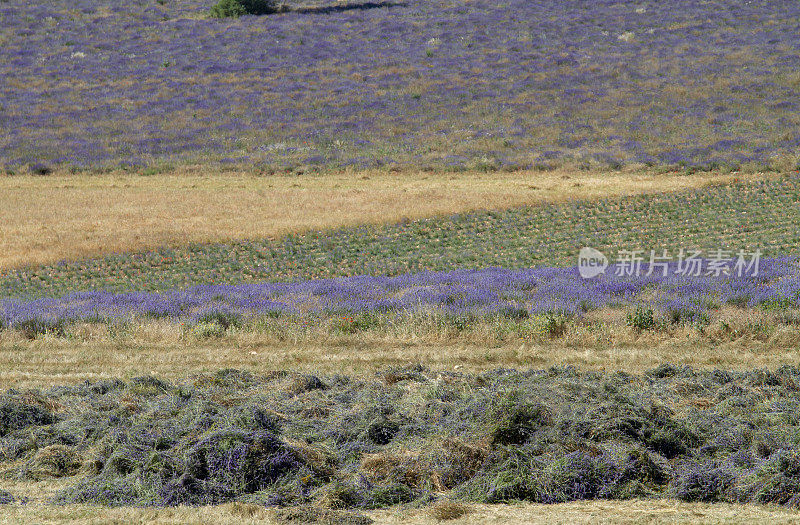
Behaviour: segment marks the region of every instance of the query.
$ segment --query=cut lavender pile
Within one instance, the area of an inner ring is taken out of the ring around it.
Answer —
[[[796,507],[800,501],[800,397],[800,368],[741,372],[703,371],[664,365],[641,376],[600,372],[581,373],[570,367],[528,371],[494,370],[477,376],[429,370],[418,366],[383,371],[372,376],[350,377],[274,372],[262,377],[231,369],[199,376],[177,385],[152,377],[91,382],[39,391],[9,391],[0,397],[0,473],[21,479],[73,478],[73,483],[54,497],[56,502],[162,506],[215,503],[236,500],[272,505],[311,505],[334,508],[378,508],[400,503],[427,502],[445,492],[454,499],[496,503],[518,499],[549,503],[593,498],[674,497],[689,501],[774,503]]]

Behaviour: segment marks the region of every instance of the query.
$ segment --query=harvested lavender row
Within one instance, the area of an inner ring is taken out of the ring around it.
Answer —
[[[546,314],[577,316],[594,309],[645,307],[668,316],[673,320],[690,320],[721,306],[786,308],[796,306],[800,292],[800,275],[795,258],[757,260],[759,268],[737,269],[735,260],[725,260],[727,273],[691,275],[680,274],[679,263],[673,261],[662,267],[642,265],[640,271],[631,275],[616,275],[626,269],[619,263],[611,265],[605,273],[590,279],[583,278],[576,267],[509,270],[497,268],[409,274],[392,277],[360,276],[286,283],[272,283],[196,287],[185,290],[159,293],[137,292],[128,293],[90,292],[75,293],[59,298],[48,298],[29,301],[7,300],[0,303],[0,322],[9,327],[36,328],[58,327],[71,322],[104,322],[123,319],[164,318],[191,324],[218,321],[227,325],[262,316],[323,316],[432,313],[469,318],[489,318],[498,316],[517,319]],[[710,268],[711,261],[700,261]]]
[[[370,377],[323,376],[277,371],[261,377],[230,369],[172,384],[153,377],[100,381],[27,392],[9,391],[0,397],[0,472],[21,480],[72,479],[55,497],[55,502],[155,506],[210,504],[235,500],[279,506],[305,504],[334,508],[375,508],[410,502],[424,503],[445,492],[454,499],[485,502],[521,500],[549,503],[596,498],[673,497],[688,501],[773,503],[796,507],[800,502],[800,454],[796,445],[800,431],[800,370],[795,367],[742,372],[706,371],[663,365],[641,376],[607,372],[581,373],[570,367],[525,371],[497,370],[477,375],[431,371],[419,366],[384,371]],[[5,493],[6,499],[25,496]]]

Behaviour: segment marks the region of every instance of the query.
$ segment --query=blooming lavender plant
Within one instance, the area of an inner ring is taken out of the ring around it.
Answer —
[[[599,0],[564,3],[553,0],[474,1],[470,2],[412,0],[339,4],[330,0],[294,0],[288,12],[266,17],[208,18],[208,0],[126,2],[87,0],[37,2],[7,0],[0,5],[0,165],[17,172],[27,165],[82,168],[124,167],[135,170],[164,163],[205,162],[285,169],[306,165],[326,168],[394,166],[503,169],[571,163],[614,168],[632,162],[706,169],[722,166],[791,168],[797,159],[800,48],[798,42],[800,5],[791,1],[656,2],[642,10],[627,3]]]
[[[599,308],[652,308],[677,322],[694,322],[723,303],[748,307],[797,306],[800,296],[800,277],[796,258],[762,259],[758,273],[689,276],[678,273],[678,262],[668,264],[666,276],[661,271],[647,275],[648,265],[643,265],[643,274],[618,276],[613,271],[593,279],[582,279],[576,267],[510,270],[498,268],[407,274],[391,277],[360,276],[281,283],[267,283],[235,285],[210,285],[158,293],[143,292],[115,293],[98,291],[73,293],[62,297],[31,300],[6,300],[0,303],[0,322],[34,333],[62,329],[65,324],[75,322],[95,322],[139,318],[162,318],[194,324],[214,322],[225,328],[240,325],[245,318],[288,315],[293,316],[331,317],[361,314],[397,315],[427,313],[460,318],[482,318],[503,317],[517,319],[533,315],[556,314],[571,317]]]

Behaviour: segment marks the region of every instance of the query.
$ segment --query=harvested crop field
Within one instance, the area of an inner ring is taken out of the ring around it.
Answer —
[[[503,210],[511,207],[689,189],[730,182],[774,178],[776,174],[733,174],[719,171],[686,176],[686,172],[634,171],[619,172],[539,171],[442,173],[412,172],[397,173],[375,170],[343,173],[266,175],[250,171],[225,172],[204,166],[173,168],[170,173],[142,176],[123,171],[94,176],[60,174],[47,177],[29,175],[0,178],[0,271],[111,254],[205,243],[282,238],[286,235],[370,224],[384,224],[479,210]]]
[[[423,363],[437,370],[480,372],[497,368],[522,368],[572,365],[582,370],[615,370],[638,374],[666,362],[706,369],[718,368],[733,371],[761,368],[774,369],[784,365],[800,366],[800,330],[795,326],[778,325],[774,318],[759,318],[745,313],[726,327],[721,321],[702,332],[691,326],[676,327],[662,332],[639,332],[625,325],[565,323],[564,332],[554,339],[548,333],[549,324],[531,324],[529,333],[516,334],[506,326],[481,325],[465,330],[430,325],[394,335],[381,329],[353,334],[310,333],[226,331],[221,334],[187,334],[171,324],[151,323],[114,330],[93,326],[78,326],[65,337],[40,336],[31,340],[9,329],[0,334],[0,380],[10,388],[39,388],[85,380],[128,378],[148,374],[179,381],[194,373],[211,373],[221,368],[234,367],[262,374],[271,370],[360,374],[410,363]]]
[[[420,366],[405,366],[358,377],[282,372],[259,376],[231,369],[198,375],[176,385],[151,376],[4,393],[0,402],[1,478],[17,482],[65,479],[51,499],[63,503],[166,506],[215,504],[229,502],[349,509],[375,509],[402,503],[417,506],[444,498],[462,502],[493,503],[523,500],[546,504],[588,499],[675,498],[686,501],[797,505],[799,369],[793,367],[733,373],[662,365],[639,376],[616,372],[582,372],[570,367],[520,371],[498,369],[475,375],[430,370]],[[9,497],[25,501],[26,492],[18,490]]]
[[[12,522],[54,515],[53,520],[219,520],[355,522],[440,521],[436,513],[464,513],[461,522],[561,519],[591,521],[605,504],[619,521],[644,519],[635,509],[650,508],[645,519],[726,519],[743,508],[744,521],[795,520],[798,489],[796,407],[799,355],[797,259],[765,255],[793,253],[797,176],[786,176],[680,192],[466,213],[454,216],[318,232],[270,240],[166,249],[5,272],[0,324],[0,378],[10,389],[3,394],[0,485]],[[718,274],[681,275],[674,261],[652,275],[617,275],[613,265],[604,276],[584,280],[574,267],[525,267],[533,261],[565,262],[587,238],[574,232],[606,223],[595,245],[609,252],[626,241],[657,249],[680,239],[710,250],[717,242],[730,257]],[[259,280],[245,265],[249,252],[289,271],[264,283],[202,285]],[[358,276],[363,264],[397,269]],[[751,258],[739,268],[735,248]],[[753,249],[766,250],[754,269]],[[439,272],[399,273],[405,267]],[[747,227],[732,228],[746,215]]]
[[[366,225],[288,235],[275,239],[260,239],[223,243],[210,243],[135,252],[0,271],[0,297],[57,296],[71,292],[97,289],[117,292],[180,289],[195,285],[311,279],[360,275],[392,276],[406,273],[499,267],[511,269],[541,266],[574,266],[579,250],[588,244],[612,256],[621,249],[650,251],[668,249],[676,256],[679,248],[704,250],[707,255],[713,250],[761,250],[764,257],[790,256],[800,250],[800,174],[788,174],[755,181],[741,181],[673,192],[516,207],[500,210],[489,209],[414,220],[402,220],[386,225]]]
[[[796,512],[778,507],[716,503],[712,504],[678,502],[674,500],[645,500],[615,501],[596,500],[559,504],[478,504],[465,506],[467,514],[447,522],[456,525],[481,525],[487,523],[506,525],[596,524],[609,522],[634,525],[644,524],[653,525],[707,523],[753,524],[800,523],[800,517]],[[280,511],[272,511],[253,505],[233,503],[216,506],[147,509],[127,507],[105,508],[89,505],[69,505],[54,507],[41,507],[33,505],[12,507],[0,520],[4,524],[29,523],[35,519],[58,523],[151,523],[161,525],[202,525],[211,522],[223,525],[254,524],[287,524]],[[377,525],[391,525],[413,523],[428,525],[439,524],[443,521],[427,509],[407,509],[403,510],[375,510],[360,512],[359,516],[367,516]],[[353,517],[345,511],[339,511],[334,514],[340,525],[353,525]],[[334,513],[322,513],[313,510],[309,515],[328,516]]]

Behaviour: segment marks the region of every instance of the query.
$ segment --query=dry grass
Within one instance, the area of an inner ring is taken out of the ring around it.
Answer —
[[[432,506],[430,510],[431,516],[438,521],[445,521],[454,520],[466,516],[470,511],[470,507],[461,503],[450,501],[440,501]]]
[[[217,173],[198,175],[199,169],[184,168],[168,175],[138,176],[122,172],[96,176],[71,175],[0,177],[0,269],[122,252],[199,242],[274,237],[289,233],[359,224],[389,222],[477,209],[501,209],[517,205],[676,190],[764,177],[766,175],[739,175],[716,173],[687,175],[649,172],[564,172],[466,173],[452,174],[371,172],[291,176],[286,175],[258,176],[242,173]]]
[[[504,505],[470,505],[471,512],[465,516],[448,522],[456,525],[499,524],[589,524],[604,523],[627,524],[738,523],[800,523],[800,513],[796,511],[750,505],[708,504],[686,503],[669,500],[600,501],[574,502],[554,505],[532,504]],[[369,513],[377,524],[397,524],[402,523],[435,524],[440,522],[418,510],[407,512],[389,510]]]
[[[683,524],[706,523],[747,524],[800,523],[800,512],[783,508],[749,505],[686,503],[668,500],[605,501],[601,500],[548,505],[534,504],[500,505],[469,505],[470,513],[447,522],[455,525],[510,524],[587,524],[608,523],[631,524]],[[4,508],[0,514],[0,525],[37,523],[42,524],[72,523],[85,524],[202,524],[213,523],[222,525],[235,524],[276,523],[273,511],[248,505],[234,503],[211,507],[180,507],[163,509],[107,508],[82,505],[52,506],[28,505],[15,505]],[[405,524],[431,525],[441,523],[426,509],[402,510],[391,509],[364,513],[373,519],[376,525]]]
[[[0,511],[0,525],[13,524],[49,524],[72,523],[102,525],[167,524],[193,524],[242,525],[269,523],[277,523],[270,512],[264,508],[246,504],[233,503],[218,506],[194,508],[190,507],[180,507],[164,509],[120,508],[105,508],[93,506],[13,506]]]
[[[704,335],[688,328],[662,333],[644,332],[638,335],[628,328],[611,325],[599,326],[571,326],[563,336],[554,340],[496,340],[490,333],[474,332],[455,336],[435,333],[394,337],[370,332],[317,339],[279,340],[271,333],[253,332],[233,333],[220,338],[196,339],[183,337],[175,325],[164,322],[152,322],[137,327],[128,335],[111,339],[102,326],[89,326],[75,331],[71,338],[42,337],[31,341],[12,331],[0,331],[0,384],[8,388],[44,387],[93,379],[154,374],[178,381],[194,373],[207,373],[229,367],[260,372],[275,370],[307,370],[322,373],[361,373],[412,363],[421,363],[435,369],[478,371],[499,367],[544,368],[554,365],[573,365],[582,369],[605,369],[641,373],[666,362],[696,367],[733,369],[776,368],[784,364],[800,365],[800,326],[783,327],[763,334],[748,333],[739,336],[708,330]]]

